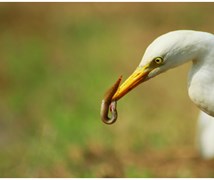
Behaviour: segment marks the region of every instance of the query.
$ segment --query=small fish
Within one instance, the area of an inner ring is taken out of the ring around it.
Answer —
[[[122,76],[120,76],[118,80],[115,83],[106,93],[103,100],[102,101],[101,106],[101,110],[100,115],[101,113],[101,118],[104,123],[109,125],[115,123],[117,119],[118,115],[116,107],[117,107],[117,101],[112,101],[112,98],[116,92],[119,87],[120,83],[122,79]],[[111,113],[111,117],[108,116],[109,112],[109,109]]]

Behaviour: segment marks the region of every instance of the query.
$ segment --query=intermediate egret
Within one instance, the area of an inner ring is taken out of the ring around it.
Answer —
[[[185,63],[185,62],[192,61],[192,67],[189,73],[188,86],[188,93],[191,99],[201,110],[207,114],[201,116],[206,116],[210,119],[208,121],[214,121],[214,87],[214,35],[210,33],[190,30],[178,30],[176,31],[172,31],[160,36],[151,43],[146,50],[144,55],[139,65],[136,69],[126,81],[117,89],[115,94],[111,98],[111,102],[113,103],[117,101],[138,85],[172,68],[176,67]],[[213,133],[208,132],[214,132],[214,127],[205,127],[206,122],[200,122],[200,144],[201,152],[203,156],[209,158],[214,157],[214,142]],[[200,121],[207,121],[207,118],[205,119],[200,119]]]

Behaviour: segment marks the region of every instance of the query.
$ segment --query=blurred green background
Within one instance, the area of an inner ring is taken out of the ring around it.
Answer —
[[[161,75],[142,85],[118,102],[119,117],[117,123],[111,126],[104,125],[100,119],[100,104],[105,92],[121,74],[125,80],[139,64],[147,45],[158,36],[171,30],[184,29],[191,29],[214,32],[214,3],[0,3],[0,100],[0,177],[214,177],[214,162],[201,160],[195,147],[195,138],[198,110],[189,99],[187,92],[187,75],[191,62]]]

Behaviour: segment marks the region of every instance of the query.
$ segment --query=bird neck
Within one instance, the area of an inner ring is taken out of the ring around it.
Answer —
[[[190,97],[195,104],[202,110],[213,116],[214,116],[214,93],[213,88],[214,90],[214,74],[213,76],[214,63],[213,59],[214,55],[214,38],[212,35],[212,37],[205,39],[200,43],[202,44],[198,44],[198,48],[199,50],[197,54],[194,58],[192,67],[189,73],[189,78],[188,85],[189,87],[188,92]]]

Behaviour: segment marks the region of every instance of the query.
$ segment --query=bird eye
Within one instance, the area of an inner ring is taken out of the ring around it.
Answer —
[[[163,58],[162,57],[158,57],[154,59],[154,62],[159,65],[163,63]]]

